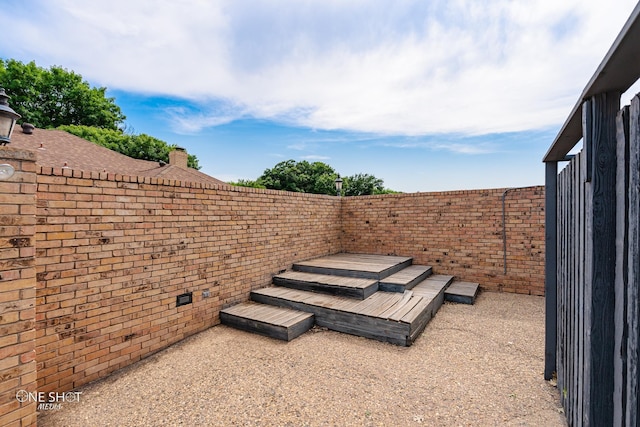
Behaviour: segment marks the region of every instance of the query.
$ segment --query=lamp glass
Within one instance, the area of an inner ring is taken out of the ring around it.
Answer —
[[[6,164],[0,164],[0,181],[8,180],[9,179],[14,175],[15,171],[14,167],[12,165]]]
[[[2,114],[0,113],[0,140],[6,141],[10,140],[13,129],[15,125],[16,121],[15,119]]]

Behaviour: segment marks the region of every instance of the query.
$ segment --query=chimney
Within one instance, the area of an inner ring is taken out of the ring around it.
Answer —
[[[181,147],[176,146],[173,151],[169,152],[169,165],[175,165],[182,168],[187,168],[188,155],[185,149]]]
[[[32,134],[34,129],[35,129],[35,126],[29,123],[23,123],[21,126],[24,134]]]

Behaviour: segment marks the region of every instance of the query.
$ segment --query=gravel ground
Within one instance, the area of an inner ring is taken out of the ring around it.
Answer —
[[[64,404],[62,410],[40,413],[38,426],[414,426],[566,426],[555,387],[543,380],[544,336],[544,298],[498,293],[482,293],[474,306],[446,303],[412,347],[406,348],[317,328],[288,343],[218,326],[190,338],[104,379],[77,389],[82,393],[78,402]]]

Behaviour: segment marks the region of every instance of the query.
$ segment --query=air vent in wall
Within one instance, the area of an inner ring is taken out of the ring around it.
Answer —
[[[192,292],[188,292],[177,296],[176,301],[176,307],[182,306],[184,305],[191,304],[192,302]]]

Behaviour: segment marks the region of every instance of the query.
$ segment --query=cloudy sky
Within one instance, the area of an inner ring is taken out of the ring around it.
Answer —
[[[106,86],[124,111],[129,131],[146,133],[185,147],[199,158],[202,171],[224,180],[253,179],[280,161],[289,159],[327,162],[343,175],[366,172],[383,179],[387,187],[406,192],[525,186],[544,183],[543,156],[582,91],[637,3],[632,0],[320,0],[0,0],[3,34],[0,40],[0,58],[11,58],[45,67],[58,65],[80,74],[94,86]]]

